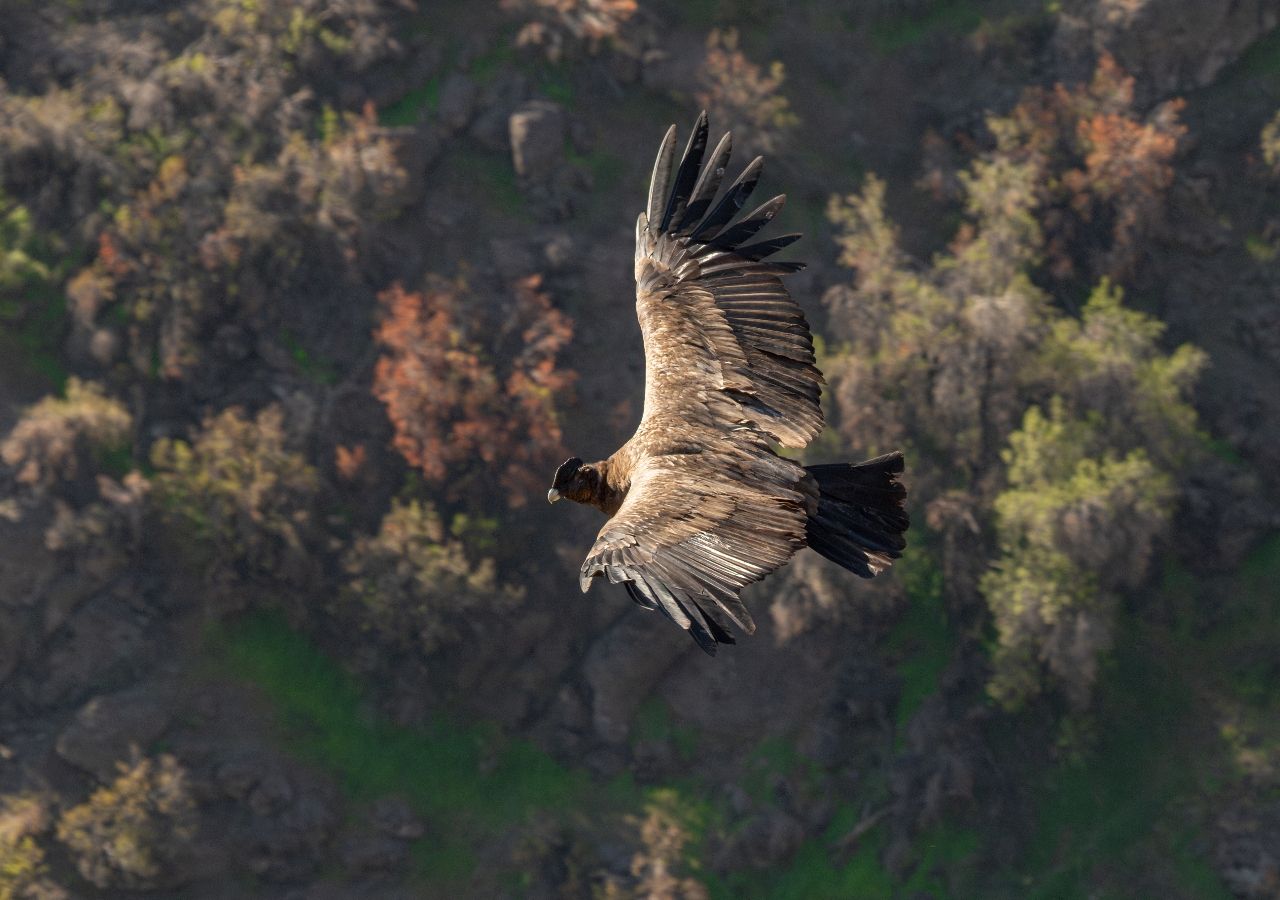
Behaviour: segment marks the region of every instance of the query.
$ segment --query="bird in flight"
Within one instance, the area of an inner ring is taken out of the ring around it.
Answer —
[[[905,547],[905,489],[896,479],[904,468],[898,451],[862,463],[803,466],[774,452],[771,441],[788,448],[804,448],[824,428],[819,399],[824,378],[817,367],[808,322],[780,279],[803,265],[766,259],[801,237],[797,234],[752,240],[783,206],[785,195],[775,197],[733,222],[759,180],[764,160],[756,157],[716,201],[731,151],[731,135],[725,134],[704,162],[709,124],[703,111],[676,166],[676,127],[668,129],[656,157],[646,207],[637,219],[635,256],[636,306],[647,360],[643,417],[633,436],[607,459],[587,464],[573,457],[557,468],[547,500],[565,498],[600,509],[608,517],[580,570],[580,586],[585,593],[598,576],[623,585],[637,605],[662,611],[711,655],[721,643],[734,643],[729,624],[750,635],[756,628],[739,592],[776,570],[806,545],[849,571],[870,578],[888,568]]]

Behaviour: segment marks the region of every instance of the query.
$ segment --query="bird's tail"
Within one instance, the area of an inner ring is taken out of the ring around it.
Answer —
[[[906,545],[904,534],[910,523],[904,506],[906,490],[896,479],[904,470],[903,453],[896,451],[858,464],[836,464],[808,466],[805,470],[815,479],[819,492],[817,508],[807,521],[807,545],[830,560],[862,577],[871,578],[890,567]]]

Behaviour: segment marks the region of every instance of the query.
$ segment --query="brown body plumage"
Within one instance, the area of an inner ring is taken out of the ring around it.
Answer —
[[[633,437],[607,459],[586,465],[575,457],[559,467],[547,498],[553,502],[562,497],[599,508],[609,517],[581,569],[580,584],[585,592],[597,576],[623,585],[639,605],[664,612],[711,654],[718,643],[732,643],[729,622],[750,634],[756,626],[738,597],[741,589],[774,571],[805,545],[860,575],[871,577],[888,567],[905,546],[904,489],[895,481],[903,460],[897,452],[862,464],[803,467],[772,452],[771,439],[790,449],[804,447],[822,431],[821,384],[807,321],[779,277],[802,267],[799,263],[763,261],[800,235],[747,243],[782,207],[785,197],[777,196],[730,225],[758,180],[763,160],[753,160],[717,203],[716,197],[730,154],[731,136],[725,135],[702,166],[708,131],[705,113],[701,114],[677,169],[673,125],[658,151],[646,210],[636,222],[636,305],[647,359],[643,417]]]

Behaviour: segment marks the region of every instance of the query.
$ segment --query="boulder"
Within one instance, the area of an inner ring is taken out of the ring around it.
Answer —
[[[460,131],[468,125],[474,113],[478,96],[478,89],[475,81],[465,74],[455,72],[446,79],[441,89],[436,110],[439,121],[452,133]]]
[[[636,710],[674,663],[695,647],[686,634],[670,627],[670,623],[660,616],[646,615],[640,610],[629,610],[591,646],[583,666],[583,673],[591,692],[592,723],[598,736],[606,742],[620,743],[626,740]]]
[[[145,754],[148,746],[166,730],[173,716],[174,700],[170,689],[148,685],[114,694],[96,697],[86,703],[58,737],[55,746],[57,754],[69,763],[92,774],[101,782],[108,783],[118,775],[117,762],[127,762],[135,752]]]
[[[517,176],[526,184],[541,184],[551,180],[563,160],[566,134],[566,120],[562,108],[557,104],[544,100],[533,100],[523,105],[509,117],[509,134],[513,163]]]

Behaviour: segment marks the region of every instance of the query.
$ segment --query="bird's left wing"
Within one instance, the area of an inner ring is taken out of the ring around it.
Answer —
[[[823,378],[816,366],[811,334],[804,314],[779,277],[802,268],[800,263],[771,261],[766,258],[799,238],[798,233],[752,241],[784,205],[785,195],[776,196],[734,222],[761,175],[763,160],[757,156],[717,200],[733,140],[726,133],[703,165],[709,127],[705,111],[699,118],[679,165],[675,165],[675,127],[667,132],[655,163],[647,206],[637,219],[635,266],[637,313],[645,343],[646,377],[644,418],[686,416],[692,397],[713,410],[718,429],[751,428],[787,447],[802,448],[820,433],[824,420],[819,401]]]
[[[730,622],[750,635],[756,626],[738,595],[742,588],[761,579],[788,561],[806,542],[805,496],[796,480],[794,464],[767,453],[749,452],[738,440],[695,452],[647,458],[634,471],[627,497],[616,514],[604,525],[580,572],[580,585],[585,592],[597,575],[625,585],[633,600],[648,609],[658,609],[691,634],[703,650],[714,655],[716,643],[733,643],[727,629]]]

